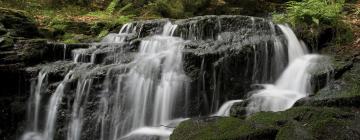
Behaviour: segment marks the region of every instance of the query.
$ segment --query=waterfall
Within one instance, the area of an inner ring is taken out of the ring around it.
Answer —
[[[39,113],[41,101],[41,97],[42,89],[45,83],[44,84],[45,77],[46,79],[47,72],[43,71],[40,71],[37,78],[37,82],[34,90],[31,95],[29,109],[27,110],[32,110],[34,111],[30,111],[29,114],[33,114],[28,118],[32,118],[33,119],[29,121],[32,121],[33,125],[33,127],[31,131],[37,132],[38,131],[38,127],[39,123],[38,124],[39,118]]]
[[[177,99],[187,96],[183,94],[185,84],[186,76],[183,71],[182,64],[182,50],[184,46],[182,38],[172,37],[177,26],[170,23],[166,23],[163,28],[163,33],[160,35],[156,35],[141,41],[138,53],[133,61],[129,65],[131,66],[128,73],[117,75],[116,88],[111,92],[111,82],[112,72],[122,67],[121,65],[109,70],[107,78],[104,84],[108,88],[104,91],[112,94],[107,98],[103,98],[103,101],[99,109],[101,113],[99,121],[102,133],[102,139],[117,139],[126,135],[126,137],[135,134],[140,134],[145,135],[149,130],[157,132],[163,132],[168,136],[169,130],[156,129],[156,128],[167,124],[177,117],[175,108],[178,103]],[[129,30],[129,25],[125,25],[121,30]],[[110,125],[105,119],[110,116]],[[111,115],[104,113],[111,109]],[[105,136],[105,131],[109,131],[109,136]]]
[[[61,102],[64,92],[65,85],[67,81],[71,78],[72,72],[71,70],[65,77],[63,81],[59,84],[55,91],[52,95],[48,104],[45,125],[43,132],[39,132],[38,130],[30,131],[24,134],[22,138],[22,140],[52,140],[54,136],[54,131],[57,117],[58,109],[59,106]]]
[[[250,102],[247,107],[248,114],[250,114],[261,111],[283,111],[292,107],[295,102],[300,99],[309,95],[310,89],[311,72],[317,67],[319,67],[320,62],[319,61],[322,56],[313,54],[312,55],[306,54],[308,52],[306,46],[302,45],[293,32],[289,27],[283,25],[279,25],[286,38],[288,42],[288,50],[289,64],[285,70],[279,78],[274,84],[267,84],[263,85],[264,89],[254,92],[250,98]]]
[[[66,59],[66,55],[67,45],[65,44],[63,44],[63,60],[65,60]]]
[[[251,102],[249,104],[247,108],[248,113],[252,113],[262,111],[282,111],[291,108],[296,101],[300,99],[309,95],[310,83],[311,74],[309,72],[317,66],[320,63],[316,61],[322,57],[319,55],[305,55],[294,60],[287,68],[282,75],[276,82],[274,85],[264,85],[265,89],[258,91],[250,97]]]
[[[302,44],[298,39],[295,34],[292,30],[292,29],[287,26],[283,25],[278,25],[281,30],[284,34],[288,42],[288,52],[289,62],[291,62],[298,58],[308,53],[306,46],[302,45]]]
[[[320,60],[325,57],[320,55],[312,54],[307,54],[308,52],[306,46],[298,40],[295,34],[290,27],[283,25],[278,25],[285,37],[287,41],[288,56],[289,64],[279,77],[274,84],[261,84],[265,88],[257,91],[253,91],[251,96],[249,99],[250,101],[246,108],[248,114],[250,114],[261,111],[283,111],[292,107],[295,102],[300,99],[309,95],[310,89],[311,72],[318,68],[320,64]],[[273,61],[275,61],[276,65],[275,69],[279,70],[279,66],[281,66],[283,62],[283,58],[284,53],[280,42],[278,38],[275,38],[274,45],[274,54]],[[234,103],[239,102],[239,100],[232,100],[224,103],[217,113],[212,116],[229,116],[229,112],[231,107]],[[257,64],[256,53],[255,54],[255,65]],[[256,49],[255,45],[253,49]]]
[[[82,127],[83,121],[84,117],[83,119],[84,112],[86,108],[87,99],[90,92],[90,90],[92,83],[93,80],[92,79],[84,78],[79,80],[78,80],[75,98],[73,105],[71,119],[71,123],[70,121],[69,128],[67,138],[67,140],[80,140]]]
[[[22,136],[22,140],[49,140],[58,139],[77,140],[90,138],[104,140],[135,139],[139,136],[149,137],[153,136],[159,139],[167,139],[178,124],[190,117],[206,115],[217,116],[230,116],[231,106],[242,101],[238,94],[242,97],[250,90],[250,84],[269,83],[274,84],[263,84],[264,89],[252,92],[247,109],[249,113],[261,111],[281,111],[289,108],[299,99],[309,95],[311,72],[319,64],[319,60],[324,57],[317,55],[307,55],[306,48],[296,37],[290,28],[284,25],[275,25],[267,20],[251,17],[231,17],[213,18],[209,20],[205,18],[175,21],[164,21],[149,23],[147,21],[124,24],[118,33],[110,33],[97,43],[89,44],[89,48],[82,48],[64,47],[63,61],[55,66],[54,70],[46,71],[42,69],[38,73],[37,82],[32,85],[29,120],[33,122],[30,130]],[[43,98],[47,77],[52,80],[51,86],[57,85],[56,89],[49,86],[45,91],[52,91],[48,98]],[[72,60],[66,61],[66,51],[72,52]],[[41,106],[45,103],[44,99],[48,99],[46,109],[42,110]],[[64,124],[56,126],[57,120]],[[70,66],[62,67],[63,63]],[[189,88],[190,84],[197,85]]]

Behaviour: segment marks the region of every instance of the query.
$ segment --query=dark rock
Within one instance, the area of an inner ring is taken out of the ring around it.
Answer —
[[[249,103],[250,100],[244,100],[244,101],[237,103],[236,103],[231,107],[230,112],[230,116],[240,118],[245,118],[247,114],[247,110],[246,108]]]
[[[312,90],[314,93],[318,92],[318,91],[328,85],[331,80],[335,80],[341,78],[342,75],[346,72],[350,70],[353,66],[353,62],[351,61],[333,60],[335,61],[329,62],[322,62],[325,63],[331,63],[333,64],[331,68],[329,66],[328,68],[324,67],[320,68],[323,70],[315,73],[313,75],[311,80]]]
[[[335,80],[328,82],[326,86],[310,97],[299,100],[295,105],[298,106],[304,105],[311,106],[320,106],[343,107],[360,107],[360,87],[359,89],[360,81],[360,77],[357,75],[360,71],[360,64],[356,62],[354,63],[346,63],[340,69],[336,70],[338,74],[335,73]]]
[[[1,51],[5,51],[13,49],[14,45],[14,39],[10,37],[6,36],[2,36],[4,37],[0,37],[0,49]]]
[[[8,32],[7,31],[3,25],[2,24],[1,22],[0,24],[0,36],[4,35]]]
[[[36,26],[36,25],[33,20],[26,16],[26,13],[19,11],[10,9],[0,8],[0,22],[3,26],[2,31],[3,33],[5,28],[10,34],[10,36],[16,37],[20,37],[31,38],[39,37],[40,35]]]

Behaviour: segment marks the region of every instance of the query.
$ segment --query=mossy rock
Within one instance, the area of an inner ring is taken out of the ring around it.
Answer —
[[[212,118],[194,119],[188,120],[180,124],[175,130],[171,137],[172,140],[200,140],[204,139],[209,140],[224,140],[235,139],[239,140],[258,139],[262,139],[275,138],[277,130],[273,128],[254,124],[237,118],[231,118],[229,117],[225,118],[219,117],[221,118],[215,117],[217,118]]]
[[[4,35],[8,32],[7,31],[4,26],[0,23],[0,36]]]
[[[285,124],[281,129],[280,127],[278,134],[277,132],[276,140],[310,140],[314,140],[314,138],[311,133],[307,130],[306,129],[304,126],[299,123],[295,121],[291,121]]]
[[[12,36],[17,37],[21,37],[32,38],[39,37],[40,35],[38,31],[37,27],[33,19],[27,16],[25,12],[11,9],[1,8],[0,9],[0,22],[3,26],[3,29],[0,30],[2,30],[6,29],[10,34]]]
[[[340,107],[360,107],[360,75],[359,77],[360,69],[360,63],[355,62],[350,68],[345,70],[337,79],[329,82],[326,87],[317,92],[316,94],[308,98],[300,99],[302,100],[297,101],[296,106],[304,105],[309,106],[317,106]]]
[[[14,39],[10,37],[6,36],[2,36],[4,37],[0,37],[0,50],[2,51],[7,50],[11,50],[13,48],[14,44]]]
[[[222,118],[211,118],[193,119],[183,122],[176,128],[170,138],[175,140],[179,139],[270,139],[268,140],[275,139],[282,140],[289,139],[293,140],[300,139],[312,140],[313,139],[360,139],[360,118],[358,113],[349,109],[345,109],[324,107],[313,107],[305,106],[303,107],[295,107],[286,111],[280,112],[264,112],[256,113],[247,117],[246,119],[228,117]]]

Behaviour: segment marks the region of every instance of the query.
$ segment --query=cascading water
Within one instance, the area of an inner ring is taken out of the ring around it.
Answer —
[[[243,101],[230,96],[220,100],[221,96],[228,86],[224,86],[222,82],[239,86],[243,78],[254,84],[273,82],[278,79],[275,84],[259,91],[251,97],[249,112],[264,111],[268,110],[276,111],[288,108],[298,99],[307,95],[307,86],[310,76],[308,71],[320,56],[312,55],[304,55],[306,51],[289,27],[279,25],[278,27],[263,19],[244,17],[216,17],[213,24],[202,25],[206,20],[195,22],[182,21],[171,23],[150,23],[159,26],[151,29],[144,23],[136,22],[123,25],[118,34],[110,33],[99,43],[89,44],[90,48],[72,50],[64,44],[64,62],[71,64],[71,68],[64,70],[67,74],[62,82],[57,82],[58,86],[48,101],[47,110],[41,111],[41,104],[45,103],[41,97],[46,77],[52,76],[51,72],[40,71],[37,81],[34,85],[31,100],[30,117],[34,125],[21,139],[26,140],[52,140],[57,137],[57,120],[61,120],[62,125],[61,139],[74,140],[88,139],[113,140],[132,138],[137,139],[137,136],[156,136],[162,139],[168,139],[176,125],[188,117],[213,114],[212,116],[229,116],[231,105]],[[238,79],[229,72],[233,66],[243,70]],[[196,76],[200,77],[195,90],[190,91],[189,85]],[[223,26],[224,23],[239,22],[248,26],[236,25],[235,29],[230,26]],[[73,61],[66,61],[66,49],[73,54]],[[198,69],[189,73],[192,68],[200,65]],[[291,62],[287,69],[281,74],[288,62]],[[187,68],[183,61],[194,61],[189,63]],[[45,114],[46,119],[41,121],[41,114]],[[202,104],[206,104],[193,107],[189,104]],[[285,39],[288,43],[287,49],[283,43]],[[58,116],[58,112],[69,114]],[[200,96],[195,99],[189,99],[193,96]],[[192,49],[192,54],[185,54]],[[223,106],[219,106],[221,102],[225,102]],[[189,78],[187,74],[194,76]],[[200,113],[202,109],[207,111]],[[193,114],[187,113],[192,110]],[[193,50],[193,45],[197,47]],[[66,103],[68,107],[63,107]]]
[[[252,113],[262,111],[282,111],[291,108],[296,101],[300,99],[309,95],[310,84],[311,76],[310,72],[319,64],[318,60],[322,57],[318,55],[305,55],[294,60],[288,67],[284,72],[282,76],[278,79],[274,85],[264,85],[265,89],[258,91],[250,97],[251,102],[249,104],[247,108],[247,112],[251,114]]]
[[[233,104],[244,101],[242,100],[230,100],[232,101],[228,101],[222,105],[218,111],[214,114],[211,116],[230,116],[230,110]]]
[[[308,52],[306,46],[302,45],[295,35],[289,27],[282,25],[278,25],[286,37],[288,41],[288,48],[289,66],[285,70],[280,77],[275,83],[274,85],[263,85],[264,89],[255,92],[250,98],[250,102],[247,107],[247,113],[250,114],[261,111],[282,111],[291,108],[296,101],[300,99],[309,95],[311,86],[310,84],[311,76],[311,72],[317,67],[319,67],[319,60],[321,60],[322,56],[313,54],[311,55],[305,54]]]
[[[60,103],[62,99],[64,92],[65,85],[67,81],[71,78],[72,72],[71,70],[65,77],[64,79],[59,85],[54,93],[51,97],[48,104],[47,113],[46,117],[45,126],[42,132],[37,129],[35,129],[32,131],[26,133],[22,136],[22,140],[49,140],[53,139],[54,135],[54,131],[57,117],[58,109]],[[44,77],[40,71],[39,77],[40,79],[38,85],[39,86],[41,86],[41,84],[39,85],[40,82],[43,77]],[[33,125],[37,126],[34,128],[38,128],[37,124],[38,125],[39,125],[37,122]],[[39,92],[40,94],[40,89]]]
[[[99,112],[112,112],[111,115],[104,113],[101,114],[100,121],[102,128],[102,139],[117,139],[128,134],[146,135],[149,131],[164,132],[159,136],[168,135],[170,131],[153,128],[168,124],[170,120],[176,117],[174,108],[177,104],[179,97],[184,97],[183,93],[186,78],[182,68],[182,54],[183,42],[181,38],[171,37],[177,26],[167,22],[164,27],[162,35],[157,35],[142,41],[139,48],[139,52],[133,62],[128,65],[131,65],[128,73],[117,75],[117,84],[114,91],[109,91],[111,84],[105,79],[105,86],[109,87],[107,91],[110,98],[104,98]],[[105,131],[109,131],[109,136],[105,136]],[[111,74],[114,69],[110,69],[108,78]],[[110,117],[110,121],[106,122],[106,117]]]
[[[71,119],[71,121],[69,125],[69,130],[67,136],[67,140],[79,140],[81,136],[81,132],[83,124],[83,119],[84,112],[86,108],[86,104],[87,100],[93,80],[91,79],[87,79],[87,77],[86,77],[79,80],[78,80],[75,98],[73,105]]]
[[[37,82],[34,90],[32,93],[29,103],[30,103],[28,111],[29,110],[30,111],[29,113],[28,114],[32,115],[27,118],[32,118],[32,119],[28,121],[32,121],[33,125],[31,130],[35,132],[39,131],[38,130],[39,113],[41,101],[41,95],[45,80],[47,73],[48,72],[40,71],[37,78]],[[30,110],[34,110],[32,111],[31,111]]]
[[[287,40],[288,44],[287,44],[289,64],[285,70],[274,84],[263,84],[264,89],[256,91],[254,91],[249,99],[250,101],[246,108],[248,114],[263,111],[282,111],[291,108],[296,101],[300,99],[309,95],[311,86],[310,84],[311,76],[311,72],[320,67],[320,61],[324,56],[312,54],[307,54],[307,49],[305,45],[299,41],[294,33],[288,26],[282,25],[278,25],[278,26],[284,34]],[[216,116],[228,116],[231,106],[235,103],[240,101],[234,100],[225,103],[215,115]],[[283,57],[283,50],[280,46],[281,44],[276,37],[274,43],[279,45],[275,45],[275,52],[279,54],[274,56],[274,60],[280,62],[279,60]],[[327,64],[323,64],[325,69],[331,67]]]

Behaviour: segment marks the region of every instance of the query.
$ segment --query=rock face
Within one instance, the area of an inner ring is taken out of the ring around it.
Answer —
[[[297,140],[324,139],[329,139],[333,140],[340,139],[359,139],[360,134],[359,119],[359,96],[360,90],[358,85],[360,85],[359,81],[359,50],[357,49],[347,52],[343,52],[332,46],[331,47],[323,48],[320,52],[327,55],[332,58],[334,66],[332,70],[330,78],[325,78],[328,76],[323,72],[315,73],[312,84],[315,85],[314,94],[302,99],[298,101],[293,108],[282,112],[261,112],[246,116],[246,112],[247,100],[233,105],[230,114],[231,117],[215,118],[211,117],[199,118],[193,118],[182,123],[176,128],[171,136],[171,139],[225,139],[277,139],[282,140],[293,139]],[[267,131],[261,131],[265,129],[273,130],[270,136]],[[226,131],[221,131],[225,129],[229,129]]]
[[[5,30],[7,33],[8,31],[8,35],[13,37],[17,37],[34,38],[39,37],[40,35],[38,31],[37,27],[33,20],[26,16],[24,12],[20,11],[13,10],[9,9],[0,8],[0,35],[3,35]]]
[[[25,107],[21,110],[15,107],[24,106],[29,95],[31,81],[36,83],[36,77],[41,70],[47,71],[45,88],[42,94],[45,101],[41,106],[45,106],[40,110],[45,110],[46,102],[54,92],[56,88],[69,70],[74,70],[73,79],[66,84],[65,96],[60,105],[57,121],[55,139],[65,139],[72,110],[71,106],[76,97],[76,89],[83,77],[84,70],[92,74],[88,77],[93,81],[90,89],[86,107],[83,130],[81,134],[83,139],[92,139],[100,137],[99,131],[96,127],[98,113],[94,111],[98,108],[100,100],[99,96],[103,92],[104,80],[108,74],[127,72],[126,65],[132,61],[142,40],[146,40],[149,36],[163,33],[163,26],[170,21],[178,26],[173,35],[185,39],[185,47],[183,51],[183,69],[188,78],[189,104],[186,109],[187,116],[207,115],[216,111],[223,102],[227,100],[245,97],[247,92],[251,90],[250,85],[254,83],[260,83],[276,79],[272,65],[276,63],[271,60],[267,60],[266,56],[274,55],[275,41],[285,46],[286,42],[279,29],[266,19],[243,16],[205,16],[179,20],[172,20],[166,19],[136,22],[132,23],[136,33],[126,37],[124,43],[118,44],[105,43],[83,44],[56,44],[40,39],[20,39],[14,40],[13,44],[1,57],[1,72],[9,81],[0,80],[2,84],[7,86],[1,86],[2,95],[14,97],[14,93],[18,93],[22,100],[15,100],[23,104],[12,107],[25,115]],[[11,123],[3,126],[12,125],[14,129],[1,133],[1,137],[10,138],[19,137],[19,132],[25,130],[23,114],[15,124]],[[124,64],[124,68],[108,71],[115,62]],[[82,64],[78,65],[69,60],[76,54],[80,54],[75,60]],[[4,110],[10,113],[15,113],[9,106],[3,105]],[[17,78],[14,71],[22,72],[21,79]],[[269,130],[269,135],[273,135],[273,130]],[[8,116],[1,122],[7,122]],[[184,110],[183,106],[177,110]],[[17,89],[22,89],[19,93]],[[11,102],[16,101],[12,98]],[[285,67],[281,66],[280,70]],[[284,61],[284,65],[288,62]],[[5,73],[13,73],[12,75]]]

